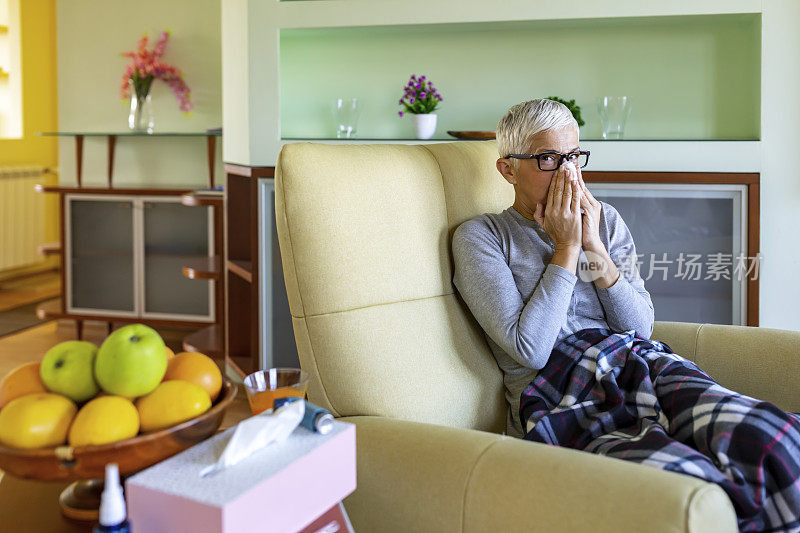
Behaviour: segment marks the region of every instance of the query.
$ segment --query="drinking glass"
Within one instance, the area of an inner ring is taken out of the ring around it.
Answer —
[[[357,129],[357,125],[361,110],[359,106],[359,102],[357,98],[338,98],[331,101],[331,106],[337,129],[337,138],[351,138],[355,137]]]
[[[626,123],[631,111],[631,98],[624,96],[619,97],[609,96],[599,97],[597,101],[598,110],[602,125],[602,138],[611,140],[614,139],[622,139],[624,135],[624,131]]]
[[[275,399],[287,397],[305,397],[309,377],[308,373],[300,369],[292,368],[271,368],[266,370],[261,370],[246,376],[243,380],[251,410],[254,415],[273,408]]]

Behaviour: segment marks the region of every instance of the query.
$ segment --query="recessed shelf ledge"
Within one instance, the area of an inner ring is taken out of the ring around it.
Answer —
[[[691,141],[633,140],[587,140],[580,143],[582,148],[591,151],[590,162],[585,170],[590,171],[689,172],[761,172],[761,141],[726,141],[704,140]],[[281,139],[281,145],[296,142],[318,142],[326,144],[429,144],[449,142],[477,142],[454,139],[421,140],[415,139]]]

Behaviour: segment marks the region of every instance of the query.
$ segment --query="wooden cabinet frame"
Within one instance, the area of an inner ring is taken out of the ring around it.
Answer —
[[[760,173],[660,172],[622,172],[600,171],[586,171],[581,174],[587,183],[659,184],[733,184],[746,186],[747,217],[747,231],[746,235],[747,245],[746,253],[748,257],[757,257],[760,251],[760,202],[759,191]],[[747,314],[747,326],[759,326],[759,279],[748,276],[746,286]]]
[[[66,313],[77,315],[94,315],[104,317],[115,317],[148,320],[172,320],[205,323],[214,323],[216,310],[214,305],[215,283],[212,279],[208,283],[208,307],[209,311],[207,315],[186,315],[146,311],[145,290],[147,282],[145,275],[144,209],[144,204],[150,202],[160,202],[182,205],[180,197],[172,196],[149,196],[105,194],[81,194],[70,193],[65,196],[65,231],[64,250],[65,262],[63,266],[65,282],[64,297],[64,308]],[[132,206],[132,219],[133,295],[133,310],[129,312],[87,308],[78,308],[73,305],[72,282],[72,246],[73,240],[70,229],[71,213],[71,204],[73,200],[84,200],[98,202],[130,202]],[[198,209],[206,209],[208,218],[207,239],[208,247],[207,256],[213,259],[215,252],[214,210],[210,207],[198,207]]]
[[[217,331],[216,325],[208,326],[215,318],[221,320],[224,313],[222,302],[222,283],[215,283],[211,293],[210,308],[212,320],[204,320],[173,318],[151,318],[139,316],[122,316],[106,313],[94,313],[70,312],[67,308],[67,280],[66,267],[68,260],[66,252],[68,218],[66,219],[67,195],[112,196],[129,198],[136,197],[146,201],[153,197],[175,198],[175,202],[186,203],[182,198],[193,193],[193,188],[173,189],[148,189],[126,188],[38,186],[37,191],[42,192],[59,194],[60,226],[60,246],[57,252],[61,262],[61,299],[43,304],[37,310],[37,315],[43,319],[70,319],[76,321],[78,338],[82,338],[83,321],[88,320],[107,321],[110,332],[112,322],[145,323],[152,326],[199,327],[206,326]],[[223,241],[221,207],[213,204],[192,204],[185,205],[212,205],[213,213],[213,242],[216,249]],[[209,355],[215,356],[216,352],[209,350]]]

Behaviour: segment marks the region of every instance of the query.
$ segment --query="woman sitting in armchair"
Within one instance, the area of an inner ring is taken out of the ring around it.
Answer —
[[[460,225],[453,236],[454,284],[483,330],[503,375],[509,409],[507,435],[597,453],[698,477],[719,484],[733,501],[741,530],[797,530],[800,526],[800,416],[722,387],[690,361],[673,352],[666,344],[650,339],[654,323],[654,306],[635,265],[635,245],[626,224],[613,206],[595,199],[584,183],[581,170],[588,162],[589,152],[580,150],[578,125],[566,106],[552,100],[538,99],[512,106],[497,126],[498,172],[515,188],[515,203],[501,213],[481,215]]]

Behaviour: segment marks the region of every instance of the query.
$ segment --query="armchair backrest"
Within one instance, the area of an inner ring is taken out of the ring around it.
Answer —
[[[301,366],[310,373],[309,399],[339,416],[374,415],[499,432],[505,428],[506,414],[501,375],[480,328],[456,293],[452,283],[451,234],[460,223],[485,212],[499,212],[513,203],[513,188],[502,179],[495,167],[497,152],[494,140],[423,145],[335,145],[296,143],[283,146],[276,167],[276,208],[277,228],[290,309]]]

